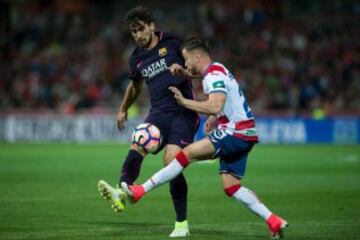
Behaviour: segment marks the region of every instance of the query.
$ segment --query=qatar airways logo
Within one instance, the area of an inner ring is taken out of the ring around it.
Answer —
[[[142,71],[142,76],[145,78],[152,78],[164,71],[168,69],[168,67],[166,63],[164,58],[153,63],[144,69]]]

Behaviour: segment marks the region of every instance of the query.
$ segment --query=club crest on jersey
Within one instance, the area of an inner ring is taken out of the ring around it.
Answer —
[[[161,48],[159,50],[159,56],[162,57],[166,55],[167,53],[167,48],[165,47]]]
[[[225,85],[224,81],[217,81],[212,84],[213,86],[213,88],[225,88]]]
[[[211,136],[218,140],[220,140],[226,136],[226,134],[224,130],[215,129],[212,133]]]

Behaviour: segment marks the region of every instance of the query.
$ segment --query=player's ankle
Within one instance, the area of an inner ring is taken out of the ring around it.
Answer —
[[[186,219],[182,221],[176,221],[175,224],[175,228],[188,228],[188,222]]]

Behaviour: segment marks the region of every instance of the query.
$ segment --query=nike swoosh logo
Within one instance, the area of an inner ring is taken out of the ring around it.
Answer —
[[[187,145],[189,144],[190,143],[183,140],[181,140],[180,143],[186,145]]]

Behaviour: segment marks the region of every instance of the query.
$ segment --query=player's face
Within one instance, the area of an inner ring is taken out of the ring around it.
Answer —
[[[131,34],[135,41],[140,47],[147,48],[150,44],[152,40],[152,38],[154,34],[154,23],[147,24],[141,21],[139,21],[135,23],[130,25],[129,27]]]
[[[183,49],[182,52],[182,54],[184,58],[185,62],[185,66],[186,68],[191,74],[196,75],[198,74],[198,70],[197,66],[198,60],[198,56],[195,51],[190,52],[185,49]]]

